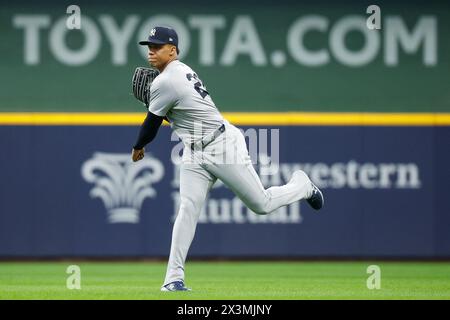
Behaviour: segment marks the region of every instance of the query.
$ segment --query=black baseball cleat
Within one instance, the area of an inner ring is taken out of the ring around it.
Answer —
[[[324,204],[324,198],[322,193],[318,187],[314,185],[315,184],[311,182],[313,188],[312,195],[307,199],[306,200],[311,207],[316,210],[318,210],[322,208]]]
[[[170,292],[179,291],[191,291],[191,289],[186,287],[185,286],[183,281],[175,281],[161,287],[161,291],[166,291],[164,292],[172,291]]]

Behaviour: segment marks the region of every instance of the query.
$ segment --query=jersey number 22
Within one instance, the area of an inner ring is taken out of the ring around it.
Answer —
[[[206,89],[203,85],[201,81],[195,73],[193,74],[190,73],[186,74],[186,79],[187,77],[188,81],[195,81],[194,85],[194,89],[198,92],[203,99],[209,94]]]

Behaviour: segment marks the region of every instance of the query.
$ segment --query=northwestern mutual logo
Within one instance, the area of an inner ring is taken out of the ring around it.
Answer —
[[[103,153],[97,152],[88,160],[83,163],[81,170],[82,177],[88,182],[96,185],[90,191],[91,198],[100,198],[103,202],[108,213],[108,219],[110,223],[138,223],[141,206],[146,197],[156,197],[156,192],[152,185],[160,181],[164,174],[164,166],[160,161],[149,154],[142,160],[136,163],[132,162],[129,154],[125,154]]]

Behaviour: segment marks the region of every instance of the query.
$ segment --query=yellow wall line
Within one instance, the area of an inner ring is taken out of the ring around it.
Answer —
[[[224,117],[234,124],[239,125],[256,125],[279,126],[299,125],[322,126],[450,126],[450,113],[331,113],[323,112],[319,113],[307,112],[283,112],[277,113],[223,113]],[[140,125],[145,117],[145,113],[0,113],[0,125]]]

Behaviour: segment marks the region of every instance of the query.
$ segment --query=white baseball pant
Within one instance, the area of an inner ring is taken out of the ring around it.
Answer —
[[[240,130],[225,121],[226,131],[201,150],[190,152],[189,147],[185,147],[183,154],[183,162],[180,169],[180,207],[173,228],[171,247],[164,285],[168,284],[174,281],[184,281],[184,267],[189,248],[194,237],[197,223],[203,206],[210,190],[218,178],[237,195],[247,207],[258,214],[268,214],[281,207],[311,196],[312,188],[311,182],[307,175],[301,170],[295,172],[287,185],[272,187],[265,189],[251,162],[244,137]]]

